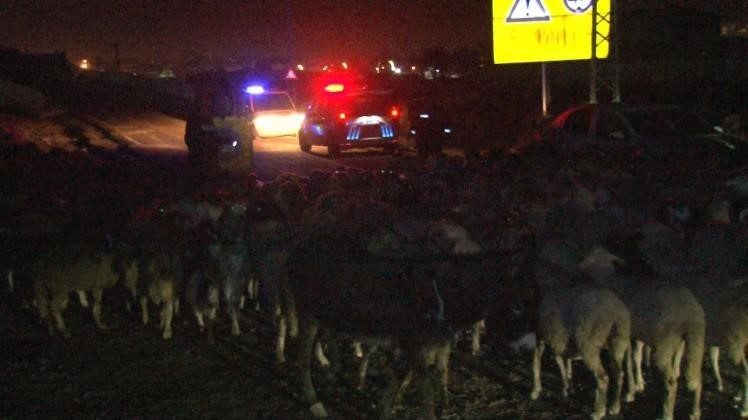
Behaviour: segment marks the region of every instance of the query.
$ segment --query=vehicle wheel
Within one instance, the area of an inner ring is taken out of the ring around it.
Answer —
[[[299,144],[301,151],[306,152],[310,152],[312,147],[310,143],[307,141],[306,136],[305,136],[300,133],[299,134]]]
[[[328,147],[328,156],[331,158],[335,158],[340,156],[340,146],[337,144],[330,144],[326,147]]]

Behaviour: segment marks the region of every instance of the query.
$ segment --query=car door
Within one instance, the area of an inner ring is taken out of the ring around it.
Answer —
[[[308,106],[302,128],[302,133],[306,141],[312,144],[324,144],[324,137],[326,129],[325,124],[326,120],[325,116],[327,105],[325,98],[320,98],[315,100]]]

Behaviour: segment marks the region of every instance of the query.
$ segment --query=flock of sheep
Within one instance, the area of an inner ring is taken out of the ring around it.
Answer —
[[[739,416],[748,416],[748,219],[748,178],[737,176],[688,194],[670,194],[676,189],[656,178],[651,167],[623,165],[594,156],[565,159],[528,152],[524,155],[491,157],[468,162],[446,158],[423,162],[400,157],[390,169],[374,171],[347,169],[301,176],[287,173],[266,184],[252,178],[241,193],[222,192],[144,207],[134,214],[126,229],[97,243],[66,241],[46,247],[27,262],[13,257],[8,276],[27,269],[39,317],[54,331],[69,337],[62,315],[69,295],[92,293],[95,324],[105,329],[101,314],[102,293],[113,287],[123,285],[139,309],[144,325],[150,322],[148,306],[160,306],[160,325],[164,339],[173,337],[172,318],[181,301],[188,304],[199,328],[212,340],[215,320],[222,312],[230,319],[232,335],[241,334],[239,313],[247,296],[265,307],[277,326],[276,360],[284,363],[286,337],[298,337],[303,396],[316,417],[328,415],[313,386],[311,370],[313,356],[324,364],[326,344],[341,338],[352,339],[363,356],[358,379],[363,386],[369,354],[381,346],[397,347],[404,364],[396,366],[378,407],[381,418],[389,417],[399,393],[411,381],[419,392],[424,418],[435,418],[447,395],[449,355],[456,337],[467,329],[477,333],[482,322],[500,325],[517,284],[532,292],[523,314],[537,338],[533,351],[533,399],[541,397],[541,361],[548,346],[561,373],[564,395],[569,394],[573,360],[580,358],[594,376],[596,389],[591,414],[596,419],[621,412],[621,398],[630,403],[645,387],[641,364],[650,361],[665,381],[660,417],[672,420],[682,357],[693,419],[701,417],[702,361],[707,348],[721,390],[723,386],[718,365],[720,352],[725,352],[744,380]],[[438,370],[442,401],[435,400],[430,369]],[[613,400],[608,404],[609,370],[613,378]]]

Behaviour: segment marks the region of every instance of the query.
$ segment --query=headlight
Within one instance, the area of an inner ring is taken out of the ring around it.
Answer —
[[[270,114],[257,116],[254,120],[255,129],[260,137],[270,137],[297,134],[306,115],[299,113],[290,113],[288,114]]]

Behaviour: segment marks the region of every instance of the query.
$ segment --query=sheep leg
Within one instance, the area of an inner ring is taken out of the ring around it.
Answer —
[[[139,300],[141,309],[141,316],[143,325],[148,325],[149,321],[148,301],[148,297],[144,296],[141,296]]]
[[[562,382],[562,393],[564,398],[567,398],[569,394],[569,378],[566,369],[566,362],[563,357],[564,356],[559,355],[555,355],[554,359],[559,369]]]
[[[9,270],[7,274],[8,288],[10,293],[14,293],[15,288],[14,281],[13,271],[11,270]]]
[[[663,378],[665,390],[665,397],[662,404],[662,420],[672,420],[674,417],[674,409],[677,391],[677,382],[678,378],[676,374],[673,361],[680,345],[680,337],[678,337],[676,342],[673,338],[664,338],[658,343],[657,350],[654,352],[656,368],[661,372]]]
[[[287,333],[287,322],[285,316],[279,316],[277,320],[278,331],[276,339],[276,347],[275,351],[276,357],[276,363],[281,364],[285,363],[286,359],[285,356],[285,344]],[[315,333],[316,336],[316,330]]]
[[[352,345],[354,349],[354,353],[357,358],[361,358],[364,356],[364,352],[362,347],[362,343],[358,341],[354,341]]]
[[[259,281],[253,278],[252,277],[249,281],[247,286],[249,299],[254,301],[255,305],[254,307],[255,311],[260,311],[260,302],[258,297],[259,295]]]
[[[231,334],[236,337],[241,335],[241,329],[239,324],[238,313],[239,310],[236,302],[232,302],[228,311],[229,312],[229,316],[231,320]]]
[[[411,381],[412,375],[412,369],[405,371],[401,369],[396,369],[396,371],[391,371],[392,377],[387,387],[380,398],[379,409],[379,419],[386,419],[390,418],[394,404],[401,394],[408,386]]]
[[[603,418],[606,413],[607,392],[609,379],[602,364],[600,356],[600,350],[597,348],[591,347],[582,349],[582,358],[586,366],[594,375],[596,382],[596,387],[594,407],[594,411],[590,417],[594,420],[598,420]]]
[[[321,342],[317,340],[314,347],[314,353],[315,357],[318,361],[322,367],[327,368],[331,366],[331,362],[329,360],[326,356]]]
[[[359,378],[357,389],[362,390],[365,384],[365,379],[368,367],[370,356],[379,348],[375,345],[371,345],[362,354],[358,372]],[[360,347],[361,343],[357,342]]]
[[[49,305],[50,307],[50,312],[51,316],[55,323],[58,332],[59,332],[66,338],[70,338],[71,334],[67,330],[61,312],[67,300],[67,296],[61,295],[55,295],[51,300]]]
[[[685,349],[685,340],[681,340],[681,341],[673,358],[673,366],[676,378],[679,378],[681,375],[681,364]]]
[[[89,308],[89,304],[86,293],[84,290],[76,290],[77,294],[81,307],[85,308]]]
[[[743,379],[742,406],[741,415],[742,418],[748,417],[748,363],[744,356],[742,361],[743,373],[742,375]]]
[[[172,323],[173,315],[175,311],[175,304],[174,299],[169,299],[164,302],[161,315],[163,322],[163,339],[172,339]]]
[[[93,295],[94,301],[92,310],[94,319],[97,326],[102,330],[108,329],[107,325],[102,321],[101,313],[102,307],[103,289],[94,289],[92,293]]]
[[[635,388],[637,392],[643,392],[645,388],[645,382],[643,376],[642,367],[642,363],[644,351],[644,343],[636,339],[634,352],[635,372],[635,381],[636,383]]]
[[[321,413],[325,412],[324,406],[319,402],[314,385],[312,381],[311,368],[311,361],[314,345],[316,341],[319,328],[319,322],[315,319],[311,318],[305,320],[302,326],[301,332],[298,363],[300,368],[302,378],[302,393],[305,402],[312,405],[312,410],[317,411]]]
[[[217,317],[218,309],[215,307],[213,307],[208,310],[207,317],[207,338],[209,344],[214,344],[215,340],[214,332],[215,330],[215,322]]]
[[[651,369],[652,364],[651,361],[652,351],[652,347],[650,346],[645,346],[644,351],[644,363],[647,369]]]
[[[288,285],[288,281],[281,281],[281,289],[282,309],[287,320],[288,324],[288,335],[294,339],[298,334],[298,321],[296,313],[295,300],[293,295]]]
[[[422,405],[422,418],[428,420],[436,420],[436,404],[434,400],[434,388],[431,381],[432,377],[430,374],[429,365],[424,349],[420,349],[418,356],[415,361],[414,365],[411,369],[414,382],[416,386],[417,392]]]
[[[46,322],[48,325],[49,333],[53,335],[54,327],[51,321],[49,307],[49,301],[46,289],[42,281],[36,280],[33,285],[34,287],[36,305],[40,320]]]
[[[566,373],[569,383],[570,387],[573,376],[573,363],[574,358],[567,358],[566,361]]]
[[[445,406],[449,404],[448,381],[449,358],[451,353],[451,344],[447,342],[438,348],[437,347],[435,364],[437,371],[440,375],[440,382],[442,387],[443,399],[443,403]]]
[[[545,347],[545,341],[539,341],[533,353],[533,363],[532,367],[533,371],[533,387],[530,398],[535,401],[539,396],[542,389],[541,378],[540,376],[542,357]]]
[[[723,381],[721,376],[719,364],[720,350],[719,346],[710,346],[709,353],[711,364],[715,378],[717,382],[718,391],[723,392]]]
[[[471,352],[473,356],[477,356],[480,352],[480,337],[482,333],[485,328],[485,320],[481,320],[473,324],[471,338]]]
[[[199,327],[199,333],[203,333],[205,326],[204,317],[203,312],[195,309],[194,312],[195,317]]]
[[[628,402],[632,402],[635,400],[636,386],[636,379],[633,372],[634,371],[633,362],[633,350],[631,347],[631,342],[627,340],[626,363],[627,389],[625,401]]]
[[[624,359],[629,352],[630,344],[630,339],[619,337],[612,339],[612,356],[614,364],[614,379],[615,387],[613,399],[609,410],[609,414],[616,415],[620,413],[621,405],[621,399],[623,387],[623,367]]]

